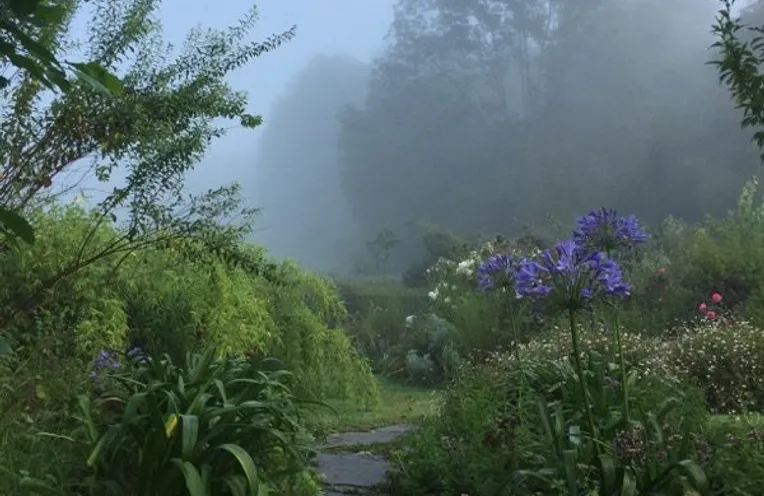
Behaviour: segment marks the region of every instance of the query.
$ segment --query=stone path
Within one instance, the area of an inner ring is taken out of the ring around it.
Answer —
[[[353,452],[353,448],[365,445],[391,442],[403,434],[411,430],[411,425],[401,424],[380,428],[367,432],[348,432],[330,435],[325,442],[319,446],[319,450],[332,449],[334,453],[320,453],[316,460],[319,471],[327,487],[326,496],[340,496],[352,494],[374,494],[374,488],[385,482],[386,475],[389,468],[389,463],[384,457],[366,452]]]

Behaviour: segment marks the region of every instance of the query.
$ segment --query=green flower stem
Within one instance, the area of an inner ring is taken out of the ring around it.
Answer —
[[[587,418],[597,454],[600,455],[600,447],[598,443],[597,429],[589,400],[588,390],[585,379],[583,366],[581,361],[578,334],[575,321],[575,310],[569,309],[568,314],[571,333],[574,357],[576,369],[578,376],[580,388],[580,392],[586,411]]]
[[[622,406],[624,419],[628,421],[630,419],[629,404],[625,363],[623,354],[620,327],[620,316],[619,309],[614,304],[613,309],[614,309],[613,330],[618,358],[622,387]],[[607,258],[612,258],[610,249],[606,249]]]
[[[518,330],[517,321],[511,297],[507,300],[507,306],[513,342],[513,351],[517,360],[519,365],[521,366],[520,360],[519,345],[519,334]]]
[[[621,338],[619,312],[618,308],[614,308],[615,315],[614,318],[614,329],[613,329],[620,371],[622,387],[622,405],[624,420],[629,421],[630,420],[629,397],[626,373],[625,361],[623,353],[622,342]]]

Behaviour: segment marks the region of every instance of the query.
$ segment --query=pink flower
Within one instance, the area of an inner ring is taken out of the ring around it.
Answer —
[[[714,292],[711,296],[711,300],[715,303],[719,303],[721,302],[723,298],[721,294],[717,292]]]
[[[667,269],[665,268],[660,268],[656,271],[660,274],[665,274],[667,271]]]
[[[716,318],[716,312],[712,311],[708,311],[706,314],[706,317],[710,320],[715,320]]]
[[[703,302],[698,306],[698,310],[703,313],[709,312],[708,311],[708,307],[706,303],[704,302]]]

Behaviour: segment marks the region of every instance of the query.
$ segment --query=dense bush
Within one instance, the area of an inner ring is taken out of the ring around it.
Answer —
[[[102,348],[126,349],[132,345],[139,345],[152,352],[168,353],[177,361],[201,342],[225,351],[241,352],[252,349],[277,358],[300,379],[306,381],[306,389],[324,395],[364,394],[373,385],[368,368],[338,325],[344,320],[344,308],[331,282],[303,271],[288,263],[280,264],[277,282],[220,261],[194,261],[171,245],[168,249],[154,248],[133,251],[126,257],[105,257],[79,270],[75,277],[63,279],[42,297],[31,314],[21,314],[10,333],[20,344],[43,340],[50,351],[60,356],[75,355],[82,360],[88,360]],[[40,281],[54,276],[57,270],[76,259],[82,243],[95,225],[92,216],[83,209],[70,204],[35,216],[39,240],[33,247],[8,253],[0,261],[0,271],[7,282],[2,291],[3,305],[13,308],[16,296]],[[105,243],[118,237],[118,231],[107,222],[102,222],[91,238],[102,237]]]
[[[49,484],[58,485],[60,494],[66,494],[77,464],[83,460],[82,445],[69,441],[76,429],[72,419],[80,415],[71,400],[89,390],[88,365],[102,348],[121,353],[138,344],[157,357],[166,353],[173,362],[180,363],[188,353],[215,347],[221,356],[229,352],[241,356],[247,351],[257,357],[274,357],[295,376],[291,386],[294,395],[308,399],[344,398],[370,406],[376,401],[376,384],[369,367],[340,326],[346,312],[332,282],[285,263],[279,265],[273,278],[217,258],[189,256],[188,240],[179,239],[166,245],[132,249],[126,254],[97,258],[36,296],[32,312],[19,305],[20,297],[35,293],[36,285],[76,260],[83,241],[91,231],[90,251],[121,235],[115,227],[104,221],[96,229],[92,215],[72,204],[33,215],[37,230],[37,242],[32,246],[7,250],[0,258],[0,271],[7,282],[0,291],[3,309],[16,308],[20,311],[2,316],[14,324],[8,330],[16,353],[2,358],[0,406],[0,450],[14,460],[0,469],[0,493],[20,495],[19,475],[26,472],[38,479],[53,478]],[[243,247],[260,254],[259,247]]]
[[[348,312],[348,318],[345,326],[355,345],[362,354],[369,359],[375,371],[382,375],[401,378],[405,376],[405,359],[407,352],[421,342],[421,336],[416,335],[404,324],[407,316],[421,313],[427,309],[429,302],[426,291],[419,289],[408,288],[395,281],[385,280],[372,280],[359,278],[354,280],[342,279],[337,280],[337,287]]]
[[[407,446],[407,450],[395,454],[395,470],[391,482],[394,494],[448,495],[453,494],[505,495],[514,494],[549,494],[546,482],[518,477],[517,473],[524,470],[535,471],[548,465],[554,454],[548,444],[548,435],[539,414],[537,394],[543,391],[527,385],[526,375],[544,379],[536,384],[541,388],[552,388],[564,395],[556,368],[544,360],[527,362],[523,371],[515,361],[504,356],[495,356],[483,362],[465,366],[446,392],[436,415],[426,420]],[[679,409],[671,413],[666,422],[672,426],[665,435],[681,436],[680,418],[700,424],[707,416],[701,392],[693,387],[659,379],[654,377],[637,381],[634,389],[635,409],[649,409],[664,402],[667,396],[677,396],[683,399]],[[552,480],[555,475],[546,473]]]

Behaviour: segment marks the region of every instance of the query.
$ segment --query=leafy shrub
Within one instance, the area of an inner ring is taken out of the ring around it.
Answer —
[[[96,400],[82,394],[79,399],[84,431],[93,448],[87,460],[91,473],[84,481],[91,491],[139,495],[184,494],[203,495],[244,494],[264,491],[297,494],[294,487],[304,483],[309,451],[306,433],[299,427],[297,406],[288,386],[288,375],[286,371],[264,372],[255,362],[242,358],[218,358],[215,349],[199,354],[190,354],[183,366],[176,366],[168,356],[158,360],[139,354],[121,362],[120,368],[99,377],[110,381],[100,383]],[[315,486],[302,490],[304,494],[312,494]]]
[[[333,284],[287,263],[278,265],[278,283],[261,275],[214,258],[197,261],[187,256],[189,240],[179,239],[165,247],[146,247],[118,257],[102,257],[39,294],[33,312],[21,312],[13,316],[10,334],[21,347],[44,341],[48,350],[56,355],[88,360],[101,348],[125,350],[131,345],[139,345],[151,352],[168,353],[176,362],[198,346],[211,345],[224,352],[240,353],[252,349],[277,358],[299,378],[300,387],[320,397],[357,395],[367,402],[375,401],[375,385],[368,367],[339,326],[345,319],[345,311]],[[93,250],[116,239],[120,233],[107,221],[97,223],[92,214],[74,204],[37,213],[34,218],[38,240],[30,249],[8,252],[0,261],[0,272],[8,282],[0,292],[0,300],[6,309],[17,307],[25,294],[35,294],[40,281],[55,277],[57,273],[90,252],[80,253],[85,239],[89,239]],[[258,247],[245,247],[257,255],[263,250]]]
[[[518,472],[542,470],[554,458],[543,423],[539,416],[538,392],[552,393],[566,404],[575,396],[575,387],[559,382],[567,377],[561,371],[573,372],[571,368],[560,368],[545,360],[527,360],[521,369],[510,355],[500,354],[489,358],[482,362],[466,365],[447,389],[436,415],[426,419],[418,431],[412,435],[406,451],[396,453],[391,485],[394,494],[442,495],[447,494],[535,494],[548,494],[548,483],[554,481],[556,475],[546,472],[551,481],[541,482],[535,478],[519,477]],[[646,375],[631,389],[634,411],[651,410],[671,395],[682,399],[668,415],[666,422],[672,428],[661,433],[674,441],[672,450],[681,448],[676,443],[681,434],[680,418],[695,425],[703,425],[707,418],[701,390]],[[661,460],[656,454],[663,448],[655,443],[651,449],[656,461]],[[526,375],[534,379],[530,383],[524,379]]]
[[[22,346],[44,339],[50,350],[58,354],[77,354],[82,360],[93,355],[99,348],[124,346],[127,339],[127,317],[124,304],[113,290],[114,271],[120,257],[107,255],[95,263],[79,268],[76,277],[59,278],[59,275],[94,254],[87,250],[82,252],[84,240],[88,239],[93,246],[106,246],[116,240],[118,234],[108,220],[97,224],[93,215],[74,205],[63,207],[54,205],[46,212],[36,211],[30,218],[36,227],[37,242],[31,246],[6,252],[0,260],[0,274],[6,283],[0,291],[0,301],[3,309],[2,318],[10,337]],[[46,289],[44,282],[56,282]],[[36,308],[33,312],[25,311],[27,307]]]
[[[419,313],[428,307],[428,299],[425,291],[405,287],[396,282],[355,279],[337,281],[340,294],[348,310],[347,332],[362,355],[369,359],[375,372],[389,377],[405,377],[405,357],[408,350],[417,347],[422,338],[404,325],[406,316]]]
[[[737,417],[716,417],[708,425],[702,449],[702,460],[709,475],[714,493],[721,495],[746,494],[757,494],[764,485],[764,420],[761,416],[749,419]]]
[[[419,316],[412,316],[407,319],[406,326],[419,339],[410,341],[411,348],[406,355],[406,374],[410,382],[417,385],[432,386],[440,383],[451,375],[459,365],[461,359],[454,343],[456,327],[445,319],[434,314],[428,314]]]
[[[522,383],[516,371],[485,364],[465,367],[446,391],[436,415],[426,419],[410,439],[405,450],[393,456],[393,472],[391,476],[391,491],[395,495],[499,494],[508,485],[511,471],[519,468],[523,457],[527,461],[535,455],[527,449],[532,447],[539,456],[543,456],[543,446],[534,444],[533,439],[539,439],[542,435],[537,422],[521,422],[528,415],[535,414],[533,399],[526,395],[531,401],[519,404],[516,400],[517,387]]]

